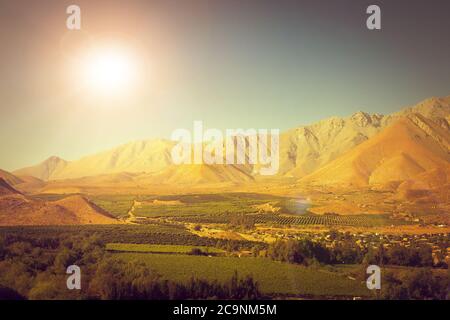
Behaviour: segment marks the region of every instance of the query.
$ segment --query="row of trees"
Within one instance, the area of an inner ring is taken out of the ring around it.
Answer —
[[[307,265],[314,263],[329,264],[348,264],[361,263],[364,258],[364,253],[360,247],[350,244],[339,245],[333,248],[327,248],[323,245],[319,243],[304,239],[305,240],[289,240],[285,241],[281,240],[275,242],[269,246],[267,253],[268,256],[274,260],[292,263]]]
[[[320,244],[307,240],[289,240],[287,241],[278,241],[270,245],[267,254],[272,259],[285,262],[307,265],[318,263],[329,264],[346,263],[361,264],[361,269],[358,273],[358,279],[364,282],[367,276],[366,269],[369,264],[406,266],[421,267],[416,269],[410,268],[404,273],[400,268],[395,273],[391,271],[383,275],[382,283],[381,298],[386,299],[450,299],[450,269],[445,270],[439,269],[434,272],[429,268],[432,264],[431,255],[431,248],[424,246],[416,248],[408,248],[396,246],[387,250],[380,246],[377,250],[371,249],[366,252],[362,251],[357,247],[343,245],[332,248],[326,248]]]
[[[431,247],[423,245],[415,248],[411,247],[395,246],[387,250],[381,245],[376,249],[371,248],[366,250],[362,249],[351,241],[344,242],[332,248],[328,248],[317,242],[306,240],[289,240],[285,241],[281,240],[275,242],[269,246],[267,253],[268,257],[278,261],[308,265],[314,262],[318,262],[324,264],[360,264],[362,263],[382,265],[391,265],[421,267],[429,267],[433,266]]]
[[[330,252],[320,244],[307,240],[301,240],[299,241],[295,240],[281,241],[281,240],[273,243],[268,249],[267,255],[274,260],[291,263],[308,265],[315,260],[321,263],[330,264],[332,259]]]
[[[393,273],[387,273],[385,277],[382,280],[382,299],[407,300],[412,300],[410,299],[421,300],[437,299],[441,300],[450,299],[450,274],[439,276],[434,275],[430,270],[424,270],[422,269],[409,272],[402,277]]]
[[[366,253],[364,257],[364,262],[380,265],[396,265],[400,266],[423,267],[433,267],[432,250],[430,246],[424,245],[416,247],[407,247],[396,245],[386,250],[382,245],[377,249],[370,248]],[[445,267],[443,264],[441,267]]]

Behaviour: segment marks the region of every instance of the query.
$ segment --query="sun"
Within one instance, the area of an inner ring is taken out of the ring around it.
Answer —
[[[107,95],[116,95],[119,93],[123,93],[132,88],[136,80],[136,69],[135,60],[132,55],[125,50],[120,48],[111,48],[101,48],[89,51],[85,56],[83,60],[81,73],[83,85],[94,94]]]

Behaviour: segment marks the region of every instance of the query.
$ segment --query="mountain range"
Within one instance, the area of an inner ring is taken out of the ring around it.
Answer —
[[[358,145],[351,150],[317,170],[301,179],[301,181],[308,184],[331,185],[351,185],[359,187],[368,185],[379,186],[391,185],[416,178],[420,174],[441,168],[445,169],[450,166],[450,131],[442,128],[433,121],[418,114],[410,114],[405,117],[398,119],[375,136]]]
[[[391,180],[403,181],[432,168],[449,165],[450,97],[429,99],[390,115],[368,114],[360,111],[347,118],[334,117],[284,132],[280,138],[280,169],[278,177],[293,177],[305,182],[355,184],[382,184]],[[167,140],[149,140],[129,143],[107,151],[87,156],[75,161],[67,161],[54,156],[37,165],[12,172],[17,179],[26,176],[46,181],[65,180],[108,175],[126,174],[151,176],[156,183],[209,183],[232,182],[236,183],[253,181],[252,168],[229,165],[173,165],[171,159],[171,150],[175,143]],[[430,157],[431,161],[425,161],[422,157]],[[381,155],[378,150],[385,150]],[[396,175],[389,174],[389,170]],[[367,164],[367,168],[361,167]]]
[[[173,165],[171,159],[171,150],[176,142],[164,140],[153,140],[133,142],[73,161],[67,161],[54,156],[37,165],[9,172],[0,169],[0,225],[21,224],[66,224],[119,223],[114,218],[82,196],[72,196],[56,201],[43,201],[27,196],[33,193],[57,193],[74,194],[95,192],[112,193],[148,191],[170,193],[177,188],[184,192],[193,192],[199,188],[221,192],[225,190],[257,190],[261,192],[291,193],[306,187],[333,190],[389,190],[391,199],[414,204],[423,203],[442,208],[449,208],[450,172],[450,97],[429,99],[390,115],[371,114],[359,112],[344,118],[334,117],[284,132],[280,137],[280,170],[277,176],[269,177],[258,176],[252,165]],[[348,204],[342,211],[360,211],[360,204]],[[333,200],[333,204],[324,204],[324,208],[332,207],[336,212],[337,202]]]
[[[450,161],[450,97],[429,99],[390,115],[371,114],[360,112],[344,118],[334,117],[284,132],[280,137],[280,172],[272,180],[294,179],[300,184],[324,186],[383,187],[390,188],[402,185],[402,188],[424,186],[415,180],[426,178],[431,181],[438,176],[432,172],[447,172]],[[171,150],[176,142],[156,139],[133,142],[100,153],[87,156],[75,161],[69,161],[53,156],[37,165],[17,170],[11,173],[1,170],[0,175],[7,183],[24,192],[30,192],[39,190],[57,192],[61,188],[66,192],[80,192],[79,185],[89,185],[97,187],[119,185],[123,186],[182,185],[219,185],[247,184],[262,180],[254,173],[252,165],[173,165],[171,159]],[[439,178],[436,182],[430,181],[427,186],[439,187],[445,186],[447,182]]]

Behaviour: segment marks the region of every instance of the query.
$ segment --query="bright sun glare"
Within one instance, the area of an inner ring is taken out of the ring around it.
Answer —
[[[109,95],[113,95],[131,88],[136,79],[136,68],[132,57],[123,50],[112,48],[92,51],[85,57],[83,69],[82,71],[85,85],[89,90],[96,94]]]

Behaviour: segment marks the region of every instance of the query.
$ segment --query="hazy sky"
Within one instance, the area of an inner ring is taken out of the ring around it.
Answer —
[[[193,120],[203,120],[207,127],[226,128],[279,128],[283,130],[332,116],[347,116],[358,110],[370,112],[389,113],[429,97],[450,95],[450,1],[392,1],[336,0],[292,1],[234,0],[220,1],[180,0],[140,1],[130,0],[114,1],[0,0],[0,168],[10,170],[37,163],[54,154],[70,160],[135,140],[161,137],[168,138],[175,128],[192,128]],[[105,39],[118,43],[133,53],[140,79],[126,95],[97,96],[80,89],[74,76],[72,62],[80,42],[89,38],[93,47]],[[67,31],[66,26],[66,7],[71,4],[80,5],[82,12],[82,31]],[[366,30],[366,7],[371,4],[379,4],[382,10],[382,31]]]

